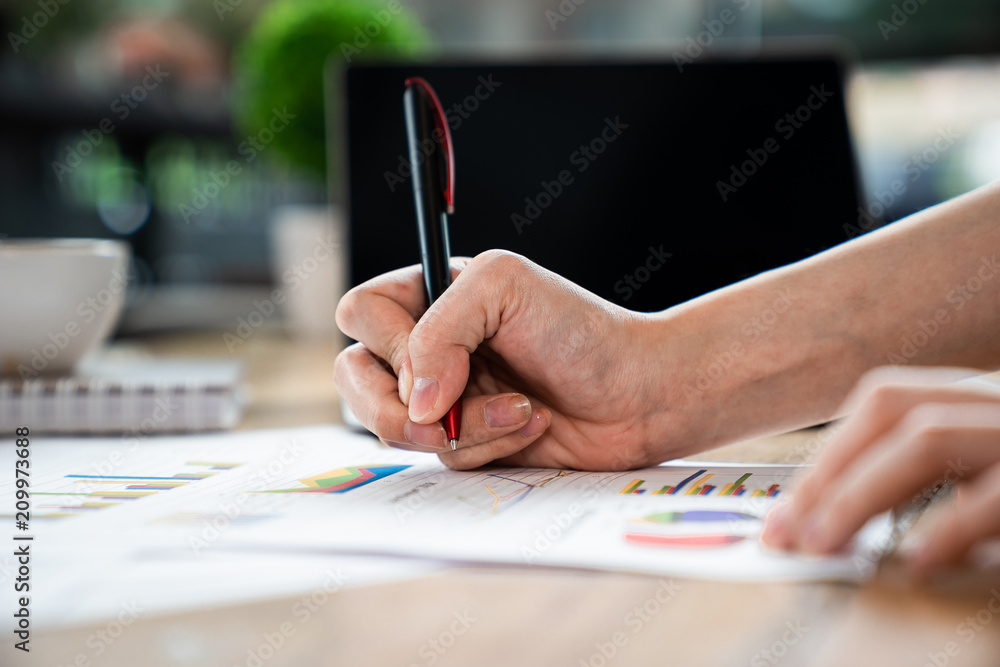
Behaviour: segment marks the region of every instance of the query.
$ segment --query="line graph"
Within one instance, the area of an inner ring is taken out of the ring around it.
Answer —
[[[489,515],[495,515],[528,497],[532,490],[544,487],[555,480],[569,477],[575,473],[563,470],[554,471],[546,470],[544,471],[529,471],[520,478],[512,477],[513,473],[503,474],[491,473],[486,475],[486,479],[482,485],[485,494],[456,495],[456,499],[473,507],[479,512]],[[537,479],[532,479],[532,475],[543,475]]]

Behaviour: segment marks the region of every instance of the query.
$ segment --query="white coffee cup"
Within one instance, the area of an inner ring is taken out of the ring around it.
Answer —
[[[323,206],[283,206],[276,210],[271,226],[272,266],[275,284],[283,296],[282,308],[287,329],[294,337],[307,340],[338,340],[342,337],[335,321],[337,303],[346,291],[346,265],[343,228],[344,224],[343,213],[339,207]]]
[[[0,239],[0,375],[19,376],[24,379],[44,374],[68,373],[84,356],[98,348],[110,335],[120,314],[125,295],[130,255],[128,243],[112,240],[84,239]]]

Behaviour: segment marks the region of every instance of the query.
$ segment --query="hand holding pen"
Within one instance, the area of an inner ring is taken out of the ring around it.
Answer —
[[[495,462],[500,464],[618,470],[648,463],[650,451],[640,429],[633,428],[647,413],[645,402],[636,402],[635,385],[648,386],[636,374],[662,376],[643,348],[635,348],[641,322],[634,316],[514,253],[494,249],[448,263],[447,214],[454,201],[454,171],[448,125],[425,82],[411,80],[404,98],[415,170],[414,186],[423,263],[378,276],[348,292],[338,306],[337,321],[343,333],[359,341],[338,355],[335,374],[338,389],[361,423],[389,446],[407,450],[437,453],[450,468],[467,469]],[[659,404],[659,391],[647,394]],[[458,401],[463,405],[459,428]]]

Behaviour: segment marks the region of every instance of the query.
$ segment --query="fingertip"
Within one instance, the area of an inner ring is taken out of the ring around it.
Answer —
[[[551,422],[551,414],[548,409],[543,407],[532,410],[532,412],[526,424],[518,431],[521,436],[526,439],[535,439],[547,430]]]
[[[765,517],[763,528],[760,537],[760,541],[769,547],[777,549],[785,549],[787,544],[789,523],[788,524],[789,506],[788,501],[783,501],[772,508]]]

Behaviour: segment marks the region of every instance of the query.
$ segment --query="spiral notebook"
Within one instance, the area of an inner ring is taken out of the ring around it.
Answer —
[[[104,359],[81,366],[74,375],[65,377],[41,377],[30,379],[0,378],[0,430],[9,431],[18,427],[27,427],[34,433],[142,435],[165,432],[191,432],[232,428],[239,420],[243,408],[239,387],[243,367],[239,361],[204,359],[110,360]]]

